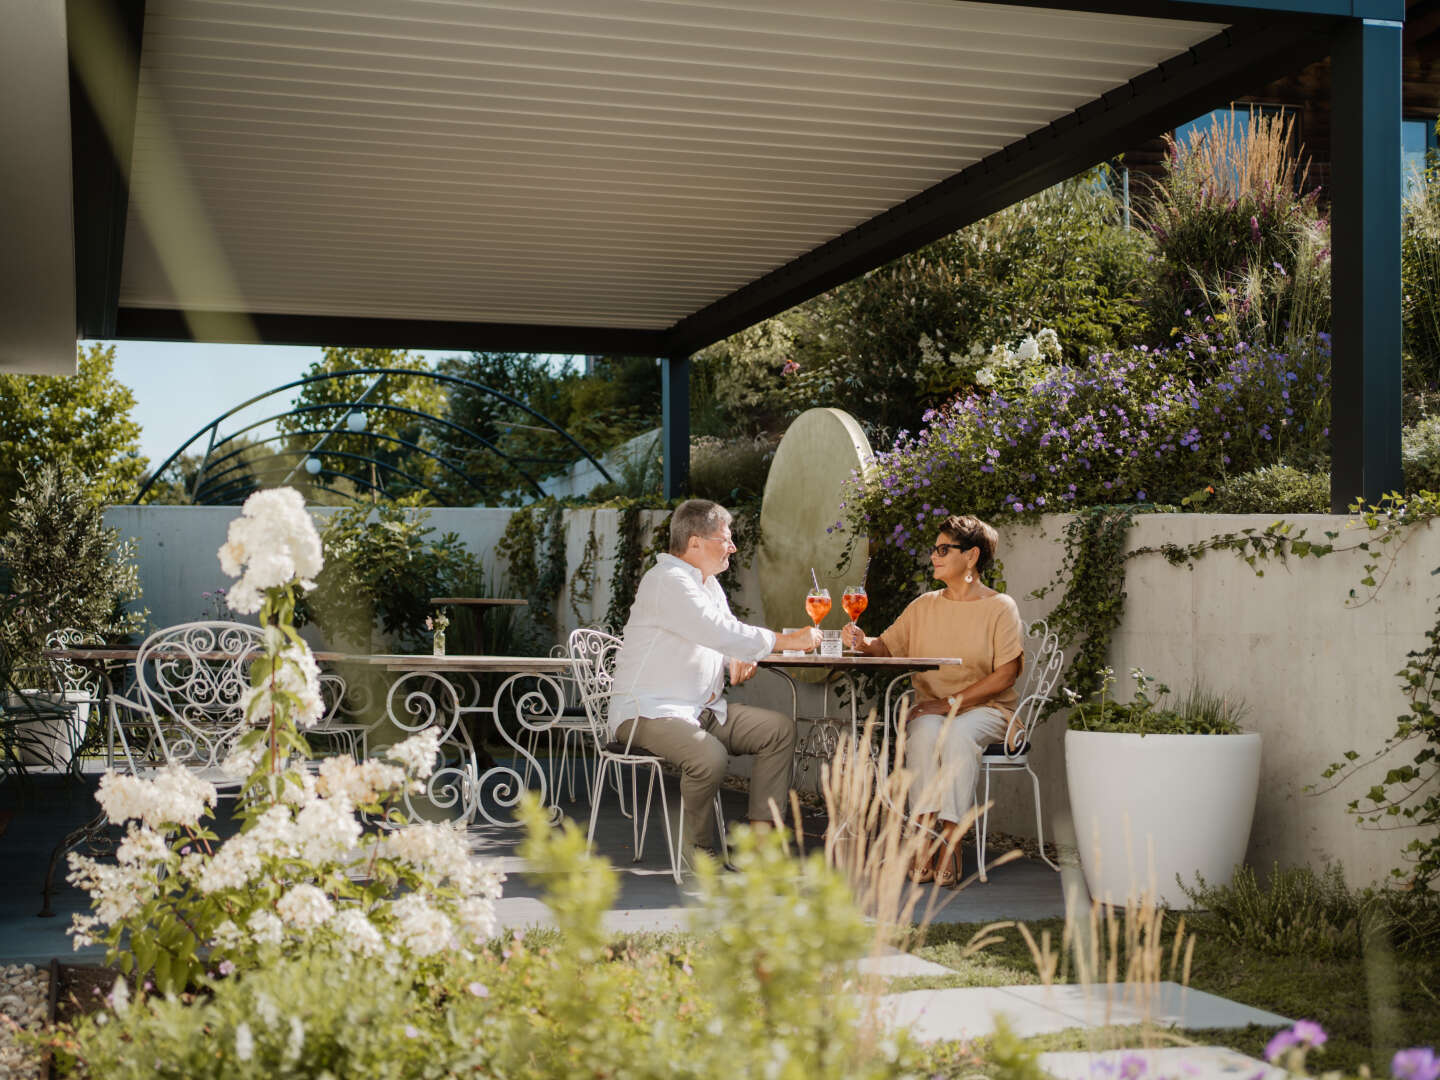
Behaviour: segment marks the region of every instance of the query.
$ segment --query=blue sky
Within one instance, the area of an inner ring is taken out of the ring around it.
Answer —
[[[155,468],[203,425],[249,398],[303,376],[322,351],[317,347],[222,345],[164,342],[116,341],[115,345],[115,377],[136,394],[134,417],[142,426],[141,449]],[[279,395],[248,413],[256,419],[287,410],[292,394]],[[235,417],[220,428],[223,436],[239,425]],[[434,360],[449,353],[420,353]]]

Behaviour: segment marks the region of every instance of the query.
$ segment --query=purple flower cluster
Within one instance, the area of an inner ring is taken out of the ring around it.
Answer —
[[[925,416],[925,428],[913,435],[902,433],[890,450],[878,455],[872,481],[846,500],[852,524],[887,535],[889,543],[915,554],[931,543],[934,519],[956,510],[999,518],[1103,503],[1172,502],[1223,477],[1273,463],[1294,452],[1325,454],[1329,403],[1329,342],[1322,334],[1316,348],[1289,354],[1243,342],[1229,345],[1199,333],[1181,338],[1172,349],[1135,349],[1093,356],[1086,367],[1061,366],[1020,394],[971,394]]]

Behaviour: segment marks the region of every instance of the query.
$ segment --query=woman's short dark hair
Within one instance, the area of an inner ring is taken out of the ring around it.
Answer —
[[[947,536],[963,550],[978,548],[980,553],[976,566],[977,571],[984,572],[992,564],[998,545],[998,533],[991,525],[973,516],[967,515],[949,515],[941,524],[939,530],[941,534]]]

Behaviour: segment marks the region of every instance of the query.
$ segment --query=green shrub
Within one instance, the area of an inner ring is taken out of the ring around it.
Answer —
[[[1405,381],[1413,389],[1435,389],[1440,382],[1440,172],[1432,165],[1407,196],[1403,204],[1401,262],[1403,296],[1402,305]]]
[[[1402,431],[1402,461],[1407,492],[1429,491],[1440,492],[1440,413],[1423,419]]]
[[[1329,353],[1326,341],[1293,352],[1219,343],[1214,338],[1186,336],[1175,349],[1151,351],[1143,347],[1096,357],[1084,368],[1061,365],[1007,394],[971,395],[927,416],[927,427],[877,455],[872,477],[849,492],[844,504],[852,529],[920,560],[933,542],[934,523],[948,513],[962,511],[1001,521],[1028,514],[1071,511],[1077,507],[1138,502],[1178,504],[1206,486],[1224,487],[1225,477],[1284,461],[1309,461],[1328,452]],[[1187,370],[1200,363],[1208,369],[1208,380],[1198,382]]]
[[[777,438],[764,434],[753,437],[720,438],[713,436],[699,436],[691,440],[690,487],[694,497],[711,499],[730,507],[761,498],[778,442]]]
[[[1283,514],[1328,513],[1330,509],[1330,479],[1328,471],[1305,471],[1284,464],[1262,466],[1223,481],[1212,500],[1196,508],[1223,513],[1268,513]]]
[[[1158,248],[1148,300],[1156,329],[1171,338],[1195,319],[1230,320],[1241,314],[1247,324],[1238,336],[1256,342],[1256,329],[1264,329],[1259,340],[1277,346],[1297,330],[1328,329],[1328,246],[1313,192],[1303,194],[1307,170],[1291,148],[1291,120],[1251,113],[1245,126],[1231,111],[1212,127],[1197,127],[1183,143],[1170,138],[1166,169],[1152,187],[1143,215]],[[1296,292],[1297,278],[1305,287]]]
[[[455,956],[421,970],[342,956],[327,948],[297,948],[268,967],[205,982],[204,993],[187,999],[148,996],[83,1021],[51,1038],[63,1071],[104,1077],[436,1077],[463,1074],[525,1078],[600,1076],[641,1078],[763,1076],[787,1078],[881,1078],[915,1074],[920,1059],[906,1038],[876,1040],[860,1021],[853,964],[873,939],[873,931],[851,904],[847,885],[817,855],[798,863],[773,835],[758,838],[742,828],[734,849],[739,873],[722,875],[708,859],[699,871],[702,903],[694,916],[699,948],[684,942],[639,953],[607,941],[601,918],[618,890],[615,872],[603,861],[586,857],[584,835],[571,823],[553,830],[532,799],[525,808],[529,836],[521,852],[543,882],[559,932],[507,937],[477,956]]]
[[[1062,692],[1073,707],[1068,724],[1070,729],[1143,735],[1156,734],[1226,735],[1241,733],[1240,723],[1247,711],[1243,701],[1218,694],[1198,683],[1193,684],[1184,695],[1167,705],[1172,690],[1137,667],[1129,672],[1137,687],[1130,702],[1117,701],[1109,692],[1115,675],[1109,667],[1102,672],[1098,688],[1086,701],[1066,687]]]
[[[1117,203],[1096,173],[1059,184],[703,351],[696,359],[698,397],[710,417],[720,405],[734,429],[750,431],[755,416],[789,416],[816,405],[845,408],[877,433],[918,424],[925,409],[972,385],[972,349],[986,351],[1050,327],[1057,332],[1070,362],[1082,365],[1090,354],[1144,339],[1150,328],[1141,297],[1150,245],[1142,232],[1122,227]]]
[[[429,648],[425,620],[434,610],[429,601],[433,596],[486,596],[480,563],[453,532],[431,539],[434,528],[425,524],[429,512],[390,503],[342,508],[328,517],[321,530],[325,567],[316,580],[317,588],[297,604],[296,623],[317,622],[330,644],[350,646],[362,652],[370,651],[372,629],[378,628],[392,637],[396,647]]]
[[[9,589],[25,595],[14,616],[0,625],[0,634],[20,662],[35,661],[49,631],[73,627],[88,636],[118,641],[145,626],[146,610],[125,610],[141,598],[134,539],[122,540],[118,529],[105,527],[102,507],[88,479],[74,465],[63,461],[39,465],[27,474],[9,514],[9,527],[0,541],[0,562],[10,573]]]
[[[1418,957],[1431,956],[1440,944],[1440,895],[1424,888],[1408,891],[1381,889],[1350,890],[1338,865],[1330,863],[1320,875],[1308,867],[1283,869],[1277,863],[1263,887],[1251,867],[1237,866],[1230,885],[1210,887],[1198,874],[1193,887],[1180,883],[1194,906],[1207,912],[1201,925],[1230,943],[1274,955],[1347,958],[1361,955],[1373,942],[1384,940],[1397,952]]]

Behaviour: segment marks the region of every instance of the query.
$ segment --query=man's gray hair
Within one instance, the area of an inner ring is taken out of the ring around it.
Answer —
[[[733,515],[721,505],[710,500],[692,499],[684,502],[673,511],[670,521],[669,550],[672,555],[683,556],[687,550],[691,537],[697,536],[702,538],[717,536],[720,529],[731,523]]]

